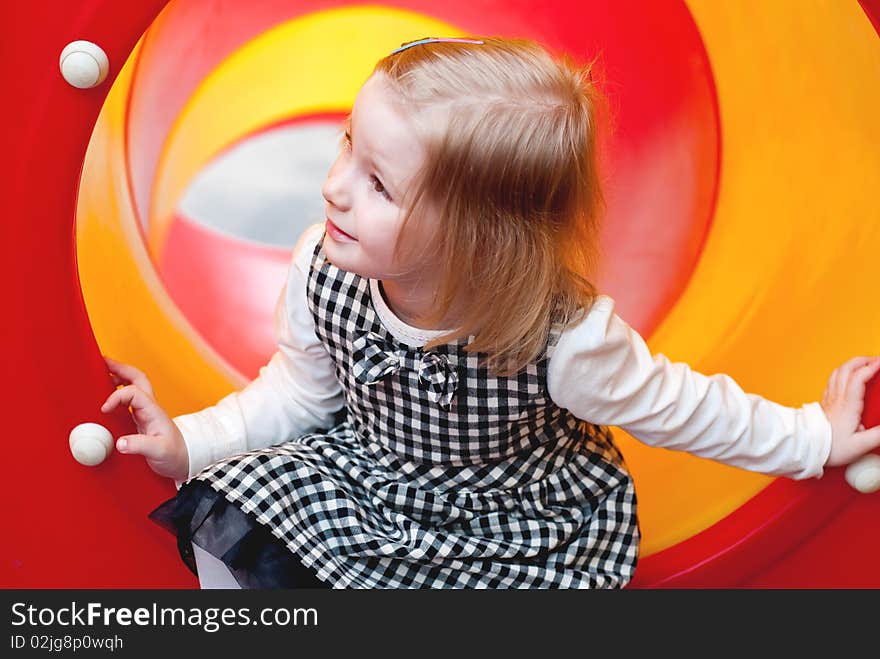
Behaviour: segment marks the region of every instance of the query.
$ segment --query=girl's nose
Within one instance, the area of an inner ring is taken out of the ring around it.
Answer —
[[[348,209],[349,203],[345,182],[345,168],[343,163],[338,159],[330,169],[322,186],[322,195],[327,202],[338,209],[343,211]]]

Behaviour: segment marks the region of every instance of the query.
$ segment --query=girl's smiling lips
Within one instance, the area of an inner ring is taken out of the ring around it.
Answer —
[[[326,220],[326,227],[331,236],[335,240],[350,241],[357,242],[357,239],[343,231],[328,218]]]

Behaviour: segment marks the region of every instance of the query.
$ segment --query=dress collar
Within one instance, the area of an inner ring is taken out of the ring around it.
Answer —
[[[411,347],[421,347],[430,340],[450,331],[451,330],[432,330],[417,328],[406,323],[393,313],[387,304],[382,293],[379,280],[369,279],[369,283],[373,306],[383,326],[398,340]]]

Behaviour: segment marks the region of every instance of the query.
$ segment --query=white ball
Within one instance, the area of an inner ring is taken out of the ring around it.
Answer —
[[[845,479],[856,490],[863,493],[872,493],[880,489],[880,455],[869,453],[847,466],[845,473]]]
[[[86,466],[95,466],[104,461],[112,451],[114,442],[111,432],[101,425],[96,423],[85,423],[75,426],[71,431],[69,437],[69,446],[74,458],[78,462]]]
[[[109,60],[104,50],[92,42],[81,40],[68,43],[61,53],[59,63],[62,75],[68,83],[75,87],[82,89],[92,88],[100,84],[107,76],[109,69]]]

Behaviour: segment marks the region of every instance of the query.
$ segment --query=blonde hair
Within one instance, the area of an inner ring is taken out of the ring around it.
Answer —
[[[431,251],[440,265],[440,287],[435,291],[434,313],[428,320],[437,324],[461,298],[468,300],[457,329],[428,343],[427,348],[473,334],[466,351],[485,353],[485,365],[497,375],[511,375],[542,355],[553,323],[574,323],[594,302],[597,292],[591,280],[597,265],[599,221],[604,205],[597,164],[596,121],[600,97],[592,83],[589,66],[578,67],[567,58],[556,59],[534,41],[470,36],[485,42],[481,45],[441,42],[414,46],[380,60],[373,73],[382,74],[415,122],[425,147],[426,163],[408,200],[403,237],[430,203],[441,219],[430,240],[398,241],[395,249],[400,256],[405,242]]]

